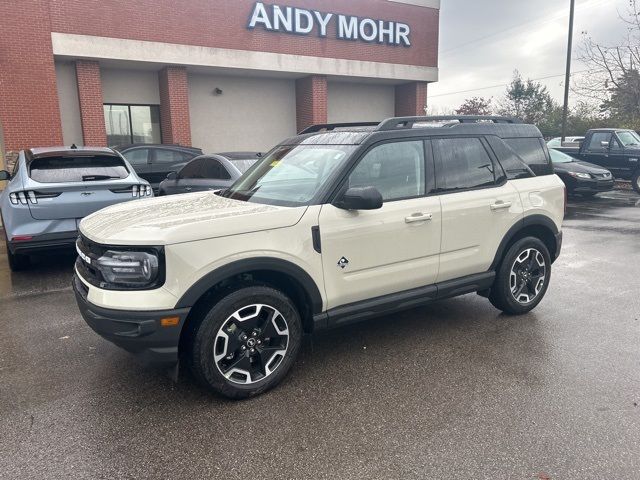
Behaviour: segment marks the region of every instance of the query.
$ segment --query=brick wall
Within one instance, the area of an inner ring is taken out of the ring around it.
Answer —
[[[84,143],[85,146],[107,146],[107,141],[104,114],[102,86],[100,72],[100,64],[96,61],[80,60],[75,63],[78,89],[79,104]]]
[[[424,116],[427,102],[427,83],[419,82],[413,82],[396,86],[395,91],[395,108],[397,116]]]
[[[323,124],[327,123],[328,116],[327,97],[327,78],[324,76],[315,75],[296,80],[296,115],[297,131],[299,132],[303,130],[307,127],[314,124]]]
[[[189,107],[189,93],[188,80],[186,68],[182,67],[165,67],[159,73],[160,115],[162,138],[163,143],[173,143],[187,146],[191,146],[191,133]]]
[[[13,151],[28,147],[58,145],[62,143],[62,133],[58,103],[55,71],[50,33],[49,0],[20,0],[20,2],[0,0],[0,122],[3,126],[6,151]]]
[[[58,32],[222,48],[272,52],[287,54],[349,59],[423,66],[436,66],[438,55],[439,10],[383,0],[272,0],[263,2],[267,5],[277,4],[348,15],[408,23],[411,28],[412,47],[382,45],[375,42],[337,40],[335,22],[331,22],[325,39],[315,34],[302,35],[265,31],[262,27],[251,31],[247,27],[256,0],[182,0],[178,3],[174,0],[145,0],[127,1],[101,0],[51,0],[52,31]]]

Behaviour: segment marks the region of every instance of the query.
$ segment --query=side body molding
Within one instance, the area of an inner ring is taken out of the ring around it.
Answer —
[[[234,276],[255,271],[271,271],[287,275],[295,279],[302,287],[311,300],[312,312],[316,314],[322,312],[323,301],[318,287],[310,275],[300,267],[288,261],[267,257],[256,257],[258,258],[244,259],[230,263],[210,272],[204,276],[188,289],[175,306],[175,309],[191,307],[211,288],[222,281]]]

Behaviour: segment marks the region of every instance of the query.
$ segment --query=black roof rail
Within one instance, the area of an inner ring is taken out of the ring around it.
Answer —
[[[449,115],[445,116],[426,116],[404,117],[395,117],[387,119],[379,124],[377,131],[386,131],[400,129],[412,129],[415,123],[438,122],[444,122],[448,121],[452,123],[446,126],[453,126],[465,123],[483,123],[522,124],[521,120],[512,117],[494,116],[457,115],[456,115]]]
[[[378,122],[355,122],[351,123],[342,123],[320,124],[310,126],[300,132],[299,135],[314,133],[322,131],[332,131],[338,128],[361,127],[376,127],[381,124]]]

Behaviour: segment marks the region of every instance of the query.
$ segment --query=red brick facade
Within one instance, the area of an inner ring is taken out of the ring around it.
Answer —
[[[302,35],[246,28],[256,0],[182,0],[177,9],[175,0],[140,0],[136,1],[94,0],[0,0],[2,31],[0,38],[0,123],[4,131],[5,150],[14,151],[22,148],[63,144],[63,139],[52,33],[83,35],[155,42],[170,44],[295,55],[303,57],[374,62],[412,67],[438,67],[439,10],[390,0],[267,0],[264,5],[277,4],[348,15],[405,23],[411,27],[411,47],[336,39],[336,21],[330,22],[324,38],[316,33]],[[186,68],[157,64],[161,105],[161,127],[164,142],[191,145],[188,81]],[[85,145],[103,145],[107,143],[104,120],[100,60],[78,58],[76,68],[81,124]],[[327,119],[327,76],[313,75],[296,80],[297,129],[301,129],[312,123],[325,123]],[[426,99],[426,83],[410,83],[396,88],[396,114],[422,114]]]
[[[159,73],[160,111],[161,127],[163,143],[180,144],[180,145],[191,146],[191,131],[189,111],[189,91],[186,67],[165,67]]]
[[[427,83],[419,82],[413,82],[396,86],[395,91],[395,114],[398,116],[424,116],[427,103]]]
[[[314,124],[326,124],[328,119],[327,84],[327,78],[323,76],[315,75],[296,80],[296,114],[297,131],[299,132],[303,130],[307,127]]]
[[[50,32],[49,0],[23,0],[19,2],[4,0],[0,0],[0,16],[1,22],[0,43],[0,124],[2,124],[6,151],[18,150],[26,145],[62,145],[62,133],[56,85],[56,78]]]
[[[98,146],[107,146],[107,142],[104,115],[102,87],[100,72],[100,64],[96,61],[80,60],[76,62],[76,73],[78,89],[78,95],[83,135],[85,145]]]

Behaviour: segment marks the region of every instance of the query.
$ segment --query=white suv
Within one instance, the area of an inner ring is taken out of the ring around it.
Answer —
[[[347,124],[315,126],[275,147],[226,191],[188,194],[147,200],[107,208],[81,221],[74,286],[79,307],[87,323],[103,337],[151,362],[176,365],[180,358],[207,387],[230,398],[242,398],[264,392],[283,380],[299,351],[302,335],[421,305],[437,299],[477,292],[507,314],[523,314],[540,303],[549,285],[552,264],[560,253],[565,202],[564,183],[554,174],[548,151],[538,128],[501,117],[404,117],[388,119],[376,126]]]

